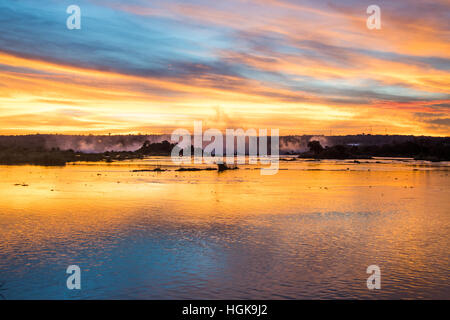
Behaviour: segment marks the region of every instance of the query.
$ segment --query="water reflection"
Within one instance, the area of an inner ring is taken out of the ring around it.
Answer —
[[[276,176],[261,176],[257,167],[244,166],[239,170],[220,173],[208,171],[192,172],[130,172],[135,169],[162,166],[173,170],[169,158],[152,158],[137,162],[79,165],[56,168],[25,166],[3,166],[0,178],[1,199],[0,204],[0,281],[6,281],[1,292],[6,298],[33,299],[125,298],[129,299],[220,298],[284,299],[291,298],[449,298],[449,255],[450,213],[448,164],[428,164],[423,162],[380,160],[357,164],[350,161],[288,161],[280,163],[282,169]],[[68,291],[65,286],[65,270],[70,263],[82,267],[82,291]],[[382,291],[367,291],[365,269],[372,264],[380,265],[382,274]]]

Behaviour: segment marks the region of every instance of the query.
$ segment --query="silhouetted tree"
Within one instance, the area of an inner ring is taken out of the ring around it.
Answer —
[[[308,146],[311,152],[312,152],[316,155],[322,152],[324,149],[321,145],[319,141],[310,141],[308,144]]]

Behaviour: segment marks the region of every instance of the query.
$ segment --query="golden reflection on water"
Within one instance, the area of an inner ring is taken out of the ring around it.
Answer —
[[[11,282],[10,294],[14,297],[34,298],[44,286],[47,276],[37,274],[37,268],[57,269],[75,257],[84,263],[95,276],[109,283],[120,283],[128,294],[119,295],[120,290],[96,289],[88,290],[85,297],[184,298],[183,294],[197,298],[297,298],[308,297],[329,298],[352,297],[450,297],[448,283],[450,213],[449,166],[413,162],[353,163],[344,161],[300,162],[280,162],[281,170],[275,176],[261,176],[257,166],[242,166],[240,170],[219,173],[212,171],[188,172],[132,172],[133,169],[152,168],[156,163],[173,170],[168,159],[160,158],[146,161],[114,164],[80,164],[57,168],[30,166],[2,166],[0,183],[0,232],[2,239],[0,246],[0,276]],[[365,286],[365,269],[370,263],[382,266],[384,290],[379,293],[369,292]],[[143,276],[132,280],[117,279],[116,269],[129,271],[140,267],[152,269],[155,277]],[[172,273],[167,275],[144,257],[147,250]],[[50,298],[67,298],[52,285],[45,292]],[[25,273],[35,281],[37,287],[28,288],[24,281]],[[169,290],[158,282],[161,278],[180,290]],[[136,290],[144,283],[153,292]],[[197,284],[186,289],[187,282]]]

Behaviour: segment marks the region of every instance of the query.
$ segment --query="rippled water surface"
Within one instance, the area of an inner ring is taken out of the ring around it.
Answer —
[[[273,176],[261,176],[257,166],[243,166],[238,170],[219,173],[214,171],[176,172],[167,158],[153,158],[142,161],[107,164],[80,164],[57,168],[29,166],[0,166],[0,283],[0,299],[83,299],[88,298],[123,299],[202,299],[403,298],[435,298],[450,299],[449,249],[450,245],[450,167],[448,163],[434,164],[421,162],[382,160],[357,163],[350,161],[282,161],[279,173]],[[66,267],[72,264],[80,265],[82,272],[82,290],[72,292],[66,288]],[[381,266],[382,290],[368,291],[366,284],[366,267],[373,264]],[[154,168],[155,164],[171,170],[164,172],[131,172],[136,169]]]

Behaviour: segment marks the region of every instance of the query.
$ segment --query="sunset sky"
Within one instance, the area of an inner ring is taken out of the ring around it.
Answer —
[[[0,134],[57,133],[121,133],[170,133],[176,128],[192,128],[194,120],[203,120],[204,127],[219,128],[280,128],[280,134],[348,134],[366,133],[381,134],[450,135],[450,0],[342,0],[338,1],[288,0],[178,0],[68,0],[1,0],[0,8]],[[366,7],[376,3],[381,9],[382,30],[368,30]],[[67,30],[67,7],[73,3],[81,7],[81,30]]]

